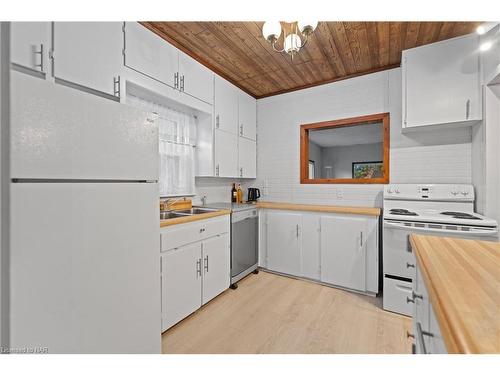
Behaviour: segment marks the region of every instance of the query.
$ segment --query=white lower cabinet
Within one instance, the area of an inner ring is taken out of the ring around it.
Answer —
[[[201,305],[202,297],[202,278],[200,273],[201,253],[201,247],[199,243],[194,243],[169,252],[161,256],[162,324],[162,330],[168,329],[175,324],[198,309]]]
[[[410,335],[414,338],[413,351],[416,354],[446,354],[447,350],[443,339],[440,330],[432,305],[429,299],[429,295],[423,280],[422,275],[417,264],[416,274],[413,280],[413,289],[408,301],[413,304],[413,333]]]
[[[261,245],[260,254],[266,258],[261,264],[269,270],[319,281],[329,284],[359,291],[375,294],[378,292],[378,217],[373,217],[358,215],[330,214],[307,212],[272,210],[263,210],[260,216],[264,223],[261,228]]]
[[[229,287],[230,283],[230,259],[228,254],[229,246],[229,238],[228,234],[224,234],[205,240],[202,244],[203,266],[203,284],[202,303],[205,304]]]
[[[300,229],[301,223],[301,214],[286,212],[278,212],[272,211],[267,213],[267,247],[268,251],[267,258],[267,267],[271,270],[278,272],[294,275],[301,275]]]
[[[332,217],[321,217],[321,259],[322,263],[321,276],[321,281],[327,283],[358,290],[366,290],[366,239],[367,219],[364,217],[334,216]]]
[[[220,217],[167,227],[161,230],[161,297],[162,319],[162,332],[171,327],[192,313],[228,288],[230,284],[230,262],[229,215]]]

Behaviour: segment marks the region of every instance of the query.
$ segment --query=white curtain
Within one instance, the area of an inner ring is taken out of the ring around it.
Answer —
[[[160,156],[159,177],[159,188],[161,197],[188,195],[194,195],[195,191],[195,157],[196,131],[196,119],[193,115],[186,113],[155,103],[133,96],[129,96],[128,100],[130,104],[147,111],[153,112],[157,114],[157,121],[159,128],[159,152]]]

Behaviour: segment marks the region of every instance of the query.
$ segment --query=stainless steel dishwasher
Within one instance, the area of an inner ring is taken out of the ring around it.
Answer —
[[[240,210],[233,210],[231,217],[231,288],[236,290],[238,281],[252,272],[258,273],[258,235],[259,231],[258,214],[257,209],[248,207],[248,209]]]

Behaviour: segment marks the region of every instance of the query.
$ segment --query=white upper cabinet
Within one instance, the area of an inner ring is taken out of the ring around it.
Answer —
[[[179,54],[177,49],[161,38],[138,23],[134,22],[125,22],[125,65],[156,80],[175,88],[179,88],[178,63]]]
[[[238,89],[233,85],[220,77],[216,75],[215,78],[215,128],[221,130],[234,134],[238,134]]]
[[[292,275],[301,275],[301,258],[300,243],[301,221],[301,214],[296,213],[271,211],[267,213],[267,267],[271,270]]]
[[[11,22],[11,61],[16,64],[30,69],[44,73],[48,73],[49,65],[50,35],[51,26],[50,22]]]
[[[120,97],[120,74],[122,66],[123,23],[119,22],[55,22],[53,30],[54,69],[53,74],[55,78],[76,84],[114,96]]]
[[[256,142],[250,139],[240,137],[238,141],[239,142],[238,149],[238,154],[239,172],[238,176],[242,178],[256,178]]]
[[[256,140],[256,99],[242,91],[239,91],[238,102],[239,128],[239,135],[252,140]]]
[[[362,291],[366,290],[366,248],[367,240],[366,235],[367,219],[363,217],[337,216],[329,217],[325,216],[321,218],[321,281],[327,283]]]
[[[179,51],[179,90],[206,102],[206,103],[213,104],[214,96],[214,73],[207,68],[184,53]]]
[[[409,129],[424,126],[440,124],[471,124],[481,119],[480,58],[478,50],[478,35],[473,34],[407,50],[402,52],[402,116],[403,128]]]
[[[215,176],[220,177],[238,177],[238,135],[229,133],[216,129],[215,134]]]

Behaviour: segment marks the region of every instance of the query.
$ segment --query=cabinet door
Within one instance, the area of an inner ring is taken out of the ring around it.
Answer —
[[[340,216],[323,216],[321,219],[321,281],[332,284],[352,289],[366,291],[366,233],[367,219],[362,217]]]
[[[186,317],[198,309],[201,305],[202,298],[201,294],[202,286],[202,271],[201,242],[190,244],[175,250],[162,254],[161,259],[161,277],[162,331],[166,330]]]
[[[215,74],[215,128],[234,134],[238,134],[238,91],[236,87]]]
[[[267,215],[267,267],[271,270],[288,274],[300,276],[301,272],[300,234],[301,228],[301,214],[290,213],[286,212],[277,212],[269,211]]]
[[[239,90],[238,105],[239,127],[239,135],[246,138],[256,140],[256,99],[245,93]]]
[[[403,106],[403,126],[407,128],[436,124],[440,124],[476,120],[481,118],[480,87],[478,41],[478,35],[470,35],[412,49],[403,52],[402,62]]]
[[[302,215],[302,229],[301,233],[302,253],[301,259],[302,263],[302,272],[301,276],[316,280],[320,280],[320,215],[308,213]]]
[[[125,65],[149,77],[173,87],[178,88],[178,50],[163,39],[136,22],[126,22],[125,27]]]
[[[202,243],[203,265],[203,286],[202,303],[205,304],[228,288],[230,284],[230,253],[229,234],[223,234],[206,240]]]
[[[51,29],[50,22],[11,22],[11,61],[16,64],[30,69],[46,73],[48,72],[49,64],[48,54],[50,49],[50,31]]]
[[[54,22],[54,77],[105,93],[115,96],[119,96],[119,80],[122,64],[122,56],[123,38],[122,23],[118,22]]]
[[[238,156],[239,166],[239,176],[243,178],[256,178],[256,142],[252,140],[240,137],[239,138]]]
[[[214,73],[184,53],[179,51],[179,89],[184,92],[192,96],[211,104],[213,104],[214,94]]]
[[[238,135],[215,129],[215,175],[219,177],[239,177],[238,168]]]

